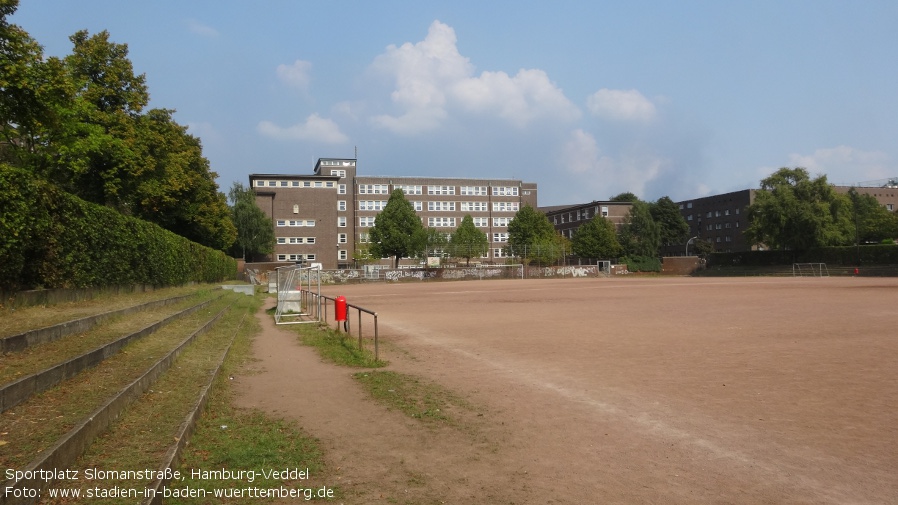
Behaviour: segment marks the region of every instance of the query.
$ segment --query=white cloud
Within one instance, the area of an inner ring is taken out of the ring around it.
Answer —
[[[575,176],[580,185],[594,194],[593,198],[600,199],[607,198],[619,193],[628,191],[644,198],[646,186],[662,174],[669,161],[661,157],[642,152],[623,153],[616,157],[609,156],[602,153],[593,135],[581,129],[575,129],[562,147],[562,161],[568,172]]]
[[[373,123],[399,134],[410,134],[434,129],[440,126],[453,108],[459,106],[469,112],[495,115],[521,127],[538,118],[576,119],[580,112],[542,70],[520,70],[513,78],[503,72],[484,72],[478,77],[474,77],[474,69],[469,60],[458,52],[456,34],[451,27],[438,21],[433,21],[424,40],[415,44],[406,43],[399,47],[391,45],[374,61],[372,68],[394,80],[395,87],[390,100],[404,112],[397,115],[382,115],[372,118]]]
[[[536,69],[522,69],[513,78],[504,72],[483,72],[480,77],[466,79],[457,83],[453,89],[453,95],[467,110],[483,113],[494,113],[518,126],[523,126],[540,117],[553,118],[568,121],[577,119],[581,113],[564,95],[561,89],[551,82],[544,71]]]
[[[290,65],[281,64],[276,68],[277,75],[283,82],[290,86],[303,90],[307,90],[310,82],[310,73],[312,64],[309,61],[297,60]]]
[[[341,143],[348,141],[348,137],[340,131],[339,127],[333,120],[322,118],[317,114],[311,114],[304,123],[299,123],[289,127],[283,128],[268,121],[261,121],[256,129],[264,136],[280,140],[292,140],[311,141],[334,144]]]
[[[839,184],[848,184],[876,180],[894,176],[898,172],[898,168],[889,158],[887,154],[880,151],[863,151],[849,146],[841,145],[836,147],[816,149],[813,154],[805,155],[794,153],[789,155],[789,166],[805,167],[812,176],[822,174],[827,175],[827,179],[830,183]]]
[[[604,88],[587,97],[587,107],[592,114],[597,117],[614,120],[644,122],[653,120],[656,115],[656,109],[654,104],[638,91],[634,89],[628,90],[615,90]]]
[[[213,38],[218,36],[219,32],[213,28],[209,26],[199,22],[191,19],[187,21],[187,26],[189,31],[194,34],[209,38]]]

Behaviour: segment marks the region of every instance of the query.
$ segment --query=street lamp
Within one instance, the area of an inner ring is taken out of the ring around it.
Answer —
[[[688,240],[686,244],[685,256],[688,256],[688,251],[689,243],[698,238],[700,237],[696,236],[689,239]]]

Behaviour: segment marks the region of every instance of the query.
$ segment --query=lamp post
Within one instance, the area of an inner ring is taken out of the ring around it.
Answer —
[[[685,256],[688,256],[688,251],[689,243],[698,238],[698,236],[695,236],[689,239],[688,240],[686,244]]]

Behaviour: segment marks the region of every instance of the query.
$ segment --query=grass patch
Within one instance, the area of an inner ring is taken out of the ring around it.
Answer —
[[[472,410],[471,406],[464,400],[452,392],[433,382],[426,382],[414,376],[391,371],[370,371],[353,374],[353,377],[363,385],[372,397],[389,407],[400,411],[413,418],[425,421],[457,426],[461,421],[459,415],[462,410]]]
[[[301,343],[316,349],[320,356],[329,361],[339,365],[360,368],[379,368],[384,366],[389,362],[382,360],[375,360],[374,353],[366,349],[358,349],[358,337],[353,337],[325,326],[305,325],[293,325],[292,328],[299,334]]]
[[[295,423],[266,416],[262,411],[234,408],[233,393],[229,378],[240,371],[251,359],[251,338],[238,337],[214,385],[205,411],[188,446],[181,456],[180,470],[188,475],[183,481],[172,483],[171,489],[204,489],[210,492],[215,488],[240,487],[278,488],[282,485],[289,488],[311,488],[317,490],[326,485],[321,479],[326,470],[323,455],[317,440],[303,432]],[[204,470],[220,470],[224,468],[234,470],[250,470],[261,471],[292,469],[309,470],[311,479],[289,482],[259,476],[253,483],[238,482],[224,483],[219,481],[189,478],[191,469]],[[204,500],[171,498],[165,502],[175,504],[219,503],[225,500]],[[241,499],[229,499],[226,503],[259,503],[261,499],[245,497]],[[258,321],[252,316],[250,325],[252,335],[259,332]],[[340,488],[335,488],[335,497],[341,496]],[[293,500],[305,501],[304,497]]]

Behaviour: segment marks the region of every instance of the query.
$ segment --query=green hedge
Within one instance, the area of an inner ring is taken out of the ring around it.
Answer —
[[[870,245],[818,248],[805,251],[748,251],[729,253],[715,253],[710,255],[709,264],[713,266],[729,266],[733,265],[750,266],[764,266],[787,265],[797,262],[820,262],[832,265],[852,266],[857,264],[859,258],[861,264],[872,265],[898,265],[898,245],[893,244],[883,245]]]
[[[151,223],[125,216],[112,209],[84,201],[22,170],[0,164],[0,290],[7,291],[41,288],[72,288],[135,285],[171,286],[192,282],[215,282],[235,278],[237,261],[223,253],[197,244]]]

